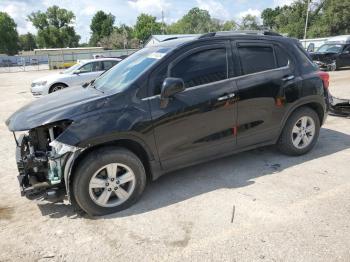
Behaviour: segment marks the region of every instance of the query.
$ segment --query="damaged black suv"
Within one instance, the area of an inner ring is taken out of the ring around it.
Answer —
[[[155,180],[164,173],[208,160],[266,145],[276,144],[282,152],[291,155],[306,154],[316,144],[320,127],[326,119],[328,107],[328,74],[317,70],[297,40],[292,39],[270,32],[218,32],[203,35],[164,40],[157,45],[146,47],[130,56],[85,87],[70,88],[38,99],[14,113],[6,122],[10,131],[14,132],[17,145],[16,153],[21,193],[30,199],[58,200],[65,197],[88,213],[94,215],[102,215],[122,210],[132,205],[141,196],[147,181]]]

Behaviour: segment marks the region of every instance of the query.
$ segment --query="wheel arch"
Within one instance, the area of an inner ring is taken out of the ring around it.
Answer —
[[[325,112],[324,108],[320,102],[318,101],[305,101],[301,103],[296,105],[288,111],[288,112],[284,118],[280,129],[279,134],[276,140],[276,142],[277,142],[282,133],[283,129],[285,126],[287,121],[292,114],[297,110],[302,107],[308,107],[315,111],[316,112],[318,116],[320,121],[320,125],[322,125],[325,119]]]
[[[70,86],[66,83],[62,82],[55,82],[51,84],[48,91],[49,91],[50,94],[52,88],[56,85],[61,84],[65,86],[66,87]]]

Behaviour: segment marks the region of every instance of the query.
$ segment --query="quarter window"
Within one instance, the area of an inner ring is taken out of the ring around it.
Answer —
[[[266,46],[241,46],[238,48],[243,74],[249,74],[269,70],[276,68],[276,64],[272,47]]]
[[[227,78],[227,69],[226,48],[219,48],[217,49],[213,49],[201,51],[191,54],[179,62],[172,68],[170,73],[171,77],[183,78],[186,88],[205,84],[222,80]]]

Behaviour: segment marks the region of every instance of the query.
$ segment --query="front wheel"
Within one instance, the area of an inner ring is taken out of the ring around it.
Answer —
[[[318,116],[316,112],[310,108],[306,107],[303,107],[298,109],[289,117],[278,142],[278,147],[280,150],[282,152],[289,155],[302,155],[310,151],[314,146],[317,141],[319,135],[320,125],[320,121]]]
[[[121,148],[103,148],[89,154],[79,165],[74,176],[73,185],[73,191],[76,201],[84,211],[91,215],[104,215],[123,210],[129,207],[139,199],[146,185],[146,176],[144,166],[138,157],[128,150]]]

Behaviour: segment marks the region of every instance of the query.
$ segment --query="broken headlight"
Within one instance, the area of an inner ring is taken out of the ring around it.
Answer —
[[[74,152],[80,149],[77,147],[76,147],[62,143],[56,140],[54,140],[48,144],[52,147],[57,155],[61,156],[67,153],[68,152]]]

